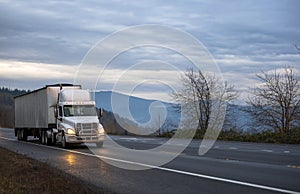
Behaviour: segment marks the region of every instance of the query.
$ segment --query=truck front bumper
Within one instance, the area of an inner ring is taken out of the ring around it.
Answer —
[[[102,135],[86,136],[82,136],[70,135],[66,135],[66,142],[69,143],[94,143],[103,142],[104,140],[104,135],[100,134]]]

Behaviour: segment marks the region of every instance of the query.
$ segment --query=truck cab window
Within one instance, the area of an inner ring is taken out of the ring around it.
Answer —
[[[76,116],[96,116],[96,110],[94,106],[92,105],[65,105],[64,108],[64,115],[65,117]]]
[[[74,112],[72,108],[72,106],[64,106],[64,115],[65,117],[74,116],[73,112]]]

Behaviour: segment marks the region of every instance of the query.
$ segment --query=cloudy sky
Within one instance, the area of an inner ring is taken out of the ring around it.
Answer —
[[[34,89],[50,84],[64,82],[73,82],[88,51],[107,36],[128,27],[147,24],[155,24],[173,27],[191,35],[200,41],[208,50],[220,69],[225,81],[233,84],[241,93],[241,100],[247,96],[250,88],[258,84],[254,74],[262,70],[267,71],[280,68],[284,65],[292,65],[300,73],[300,53],[296,50],[294,45],[300,45],[300,0],[285,0],[213,1],[209,0],[189,1],[123,1],[119,0],[105,1],[88,1],[84,0],[72,1],[20,1],[0,0],[0,85],[13,88]],[[149,66],[156,67],[150,71],[161,70],[157,76],[163,77],[162,73],[168,77],[168,66],[159,70],[166,64],[177,63],[182,60],[182,56],[163,48],[148,47],[139,49],[135,48],[120,55],[114,59],[108,71],[102,72],[103,80],[97,89],[102,90],[111,90],[115,82],[133,65],[149,60],[160,61],[158,66],[152,65],[144,63],[125,77],[121,84],[126,85],[127,76],[134,77],[139,89],[134,91],[137,95],[147,98],[155,98],[156,94],[167,100],[166,95],[160,94],[168,86],[168,82],[153,83],[146,80],[144,75],[149,75]],[[111,46],[118,47],[118,42]],[[132,90],[127,93],[134,93]]]

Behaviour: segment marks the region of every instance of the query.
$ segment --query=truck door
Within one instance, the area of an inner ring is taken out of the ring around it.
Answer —
[[[60,130],[61,129],[61,125],[63,117],[63,110],[62,106],[59,106],[58,109],[57,124],[57,129]]]

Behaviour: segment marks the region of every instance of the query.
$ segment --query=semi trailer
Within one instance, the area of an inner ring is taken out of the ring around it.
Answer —
[[[48,145],[52,145],[56,143],[61,143],[62,147],[66,148],[69,144],[92,143],[96,143],[96,147],[102,147],[104,139],[104,129],[99,120],[102,115],[101,109],[96,109],[95,102],[91,97],[89,91],[81,89],[81,85],[65,84],[57,84],[53,85],[47,85],[44,87],[28,93],[15,97],[14,100],[15,117],[14,128],[15,135],[18,140],[26,141],[29,135],[39,139],[42,144]]]

